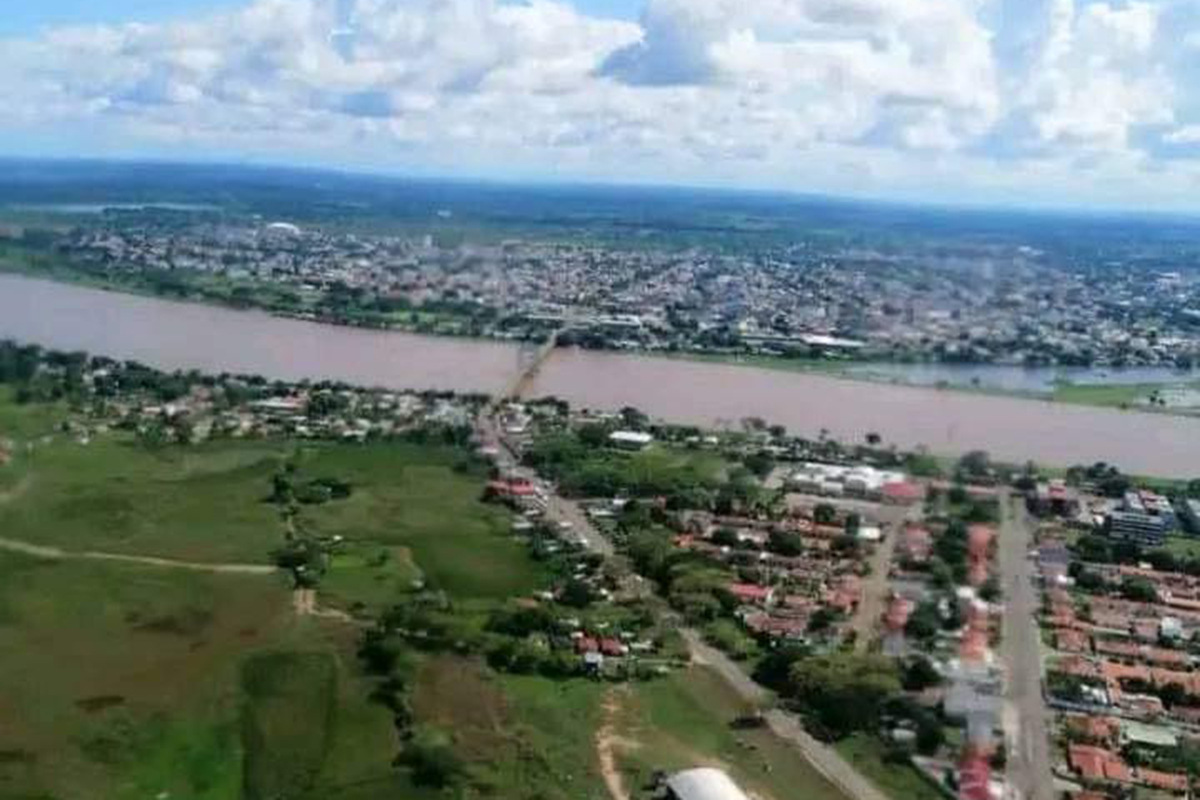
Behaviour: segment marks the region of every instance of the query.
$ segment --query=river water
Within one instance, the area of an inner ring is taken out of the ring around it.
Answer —
[[[737,426],[744,417],[756,416],[812,437],[824,430],[847,441],[860,441],[870,431],[905,449],[922,445],[948,455],[981,448],[1004,460],[1066,465],[1104,460],[1138,474],[1180,477],[1200,476],[1200,419],[856,381],[788,371],[561,349],[554,352],[535,377],[528,395],[555,394],[583,407],[613,410],[629,404],[663,419],[697,424]],[[519,371],[519,347],[508,343],[430,337],[329,326],[247,312],[133,296],[0,274],[0,337],[140,361],[160,368],[253,373],[289,380],[326,378],[390,388],[435,388],[496,393],[508,386]]]

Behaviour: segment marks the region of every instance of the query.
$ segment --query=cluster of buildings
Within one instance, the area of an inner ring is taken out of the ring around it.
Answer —
[[[1000,637],[1001,607],[987,598],[986,584],[996,579],[995,546],[997,530],[991,525],[973,524],[966,527],[964,582],[951,588],[936,586],[928,569],[934,560],[937,538],[959,535],[942,517],[925,520],[908,520],[898,532],[889,573],[890,596],[880,622],[883,652],[899,658],[926,658],[942,677],[941,685],[925,692],[922,703],[939,705],[946,723],[962,731],[960,749],[914,759],[914,764],[932,781],[970,800],[991,800],[1004,796],[1004,781],[993,769],[1000,749],[1003,707],[1003,670],[994,650]],[[920,638],[910,624],[915,614],[932,612],[940,627],[932,638]],[[954,777],[954,786],[946,786],[947,775]]]
[[[1088,563],[1071,556],[1064,570],[1065,533],[1050,523],[1043,523],[1044,534],[1037,553],[1044,585],[1043,632],[1052,649],[1045,661],[1048,700],[1056,710],[1057,776],[1089,798],[1125,798],[1133,789],[1151,796],[1189,796],[1199,765],[1187,754],[1200,743],[1200,663],[1189,646],[1200,629],[1200,578],[1179,572],[1157,570],[1143,564]]]
[[[1191,365],[1200,361],[1200,279],[1191,273],[1157,272],[1138,265],[1108,264],[1102,272],[1082,268],[1026,247],[957,243],[957,253],[914,247],[898,254],[869,251],[848,245],[801,243],[734,255],[705,250],[621,249],[583,241],[572,243],[514,240],[493,244],[440,245],[433,236],[393,237],[303,230],[287,223],[160,225],[118,215],[77,231],[61,247],[77,263],[118,270],[191,271],[215,274],[237,282],[274,282],[292,292],[296,313],[324,313],[348,297],[364,308],[445,311],[469,320],[470,333],[504,337],[571,328],[570,341],[595,347],[765,353],[862,359],[1024,364],[1117,365]],[[406,326],[405,318],[389,318],[389,325]]]
[[[767,642],[841,641],[852,628],[853,619],[864,598],[863,559],[876,546],[878,527],[866,523],[859,531],[860,548],[853,552],[840,551],[834,544],[847,534],[841,517],[821,524],[812,517],[812,508],[795,508],[786,520],[770,521],[692,513],[687,520],[687,531],[675,537],[676,548],[705,555],[714,562],[728,566],[742,576],[721,588],[736,601],[735,617],[749,633]],[[786,554],[772,550],[772,535],[788,535],[799,548]],[[737,546],[726,544],[718,532],[732,531],[737,538]]]
[[[787,477],[786,486],[791,491],[818,496],[859,498],[871,501],[908,505],[921,501],[925,495],[924,487],[918,482],[910,481],[907,475],[899,471],[878,469],[868,465],[841,465],[809,462],[802,465]]]

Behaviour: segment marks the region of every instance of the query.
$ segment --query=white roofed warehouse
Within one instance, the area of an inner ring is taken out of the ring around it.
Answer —
[[[749,800],[748,796],[742,791],[724,771],[713,768],[697,768],[676,773],[667,780],[668,797],[672,800]]]

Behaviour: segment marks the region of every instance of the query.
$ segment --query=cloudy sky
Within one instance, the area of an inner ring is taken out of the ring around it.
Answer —
[[[1200,2],[1194,0],[432,0],[44,0],[11,4],[0,20],[0,154],[141,157],[310,164],[418,175],[732,186],[950,202],[1098,206],[1200,210]]]

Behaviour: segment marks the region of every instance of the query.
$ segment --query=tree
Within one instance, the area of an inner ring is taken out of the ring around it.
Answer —
[[[413,783],[419,786],[442,789],[452,786],[462,779],[466,772],[465,764],[456,752],[450,737],[438,730],[431,728],[424,728],[416,733],[412,739],[405,747],[398,760],[400,764],[409,768],[411,772]]]
[[[1120,591],[1123,597],[1129,600],[1149,603],[1158,602],[1158,593],[1154,583],[1144,578],[1125,578],[1122,583]]]
[[[804,658],[791,667],[789,695],[798,703],[835,739],[875,727],[884,701],[901,690],[897,667],[891,659],[876,655],[864,655],[841,651]]]
[[[826,503],[818,503],[813,510],[813,519],[817,524],[824,525],[831,525],[835,523],[837,516],[837,509],[833,505]]]
[[[772,552],[785,557],[797,557],[803,554],[804,550],[803,537],[795,533],[779,530],[772,530],[769,534],[767,548]]]
[[[877,432],[868,432],[865,437],[865,440],[869,446],[876,447],[880,445],[882,441],[882,437]]]
[[[916,736],[916,748],[922,755],[931,756],[935,754],[945,741],[945,732],[943,727],[937,719],[931,715],[922,715],[918,720]]]
[[[572,578],[563,588],[559,600],[562,604],[577,608],[584,608],[590,605],[594,599],[593,589],[583,581]]]
[[[721,527],[716,530],[712,537],[712,542],[717,545],[723,547],[736,548],[742,543],[736,531],[727,527]]]
[[[902,680],[903,688],[907,691],[919,692],[941,684],[942,678],[930,660],[923,656],[917,656],[905,665]]]
[[[921,642],[931,642],[936,636],[942,625],[942,618],[936,601],[932,600],[922,601],[909,617],[905,627],[905,633],[912,638]]]
[[[756,681],[777,692],[783,692],[789,687],[791,678],[791,669],[793,665],[802,659],[812,654],[807,646],[796,644],[788,644],[769,652],[758,664],[754,669],[753,676]]]
[[[761,480],[765,480],[771,473],[774,469],[776,463],[774,458],[768,451],[759,451],[746,457],[744,461],[745,467]]]
[[[962,473],[971,478],[980,478],[988,476],[991,471],[991,463],[989,454],[983,450],[970,451],[962,457],[959,462],[959,468]]]

